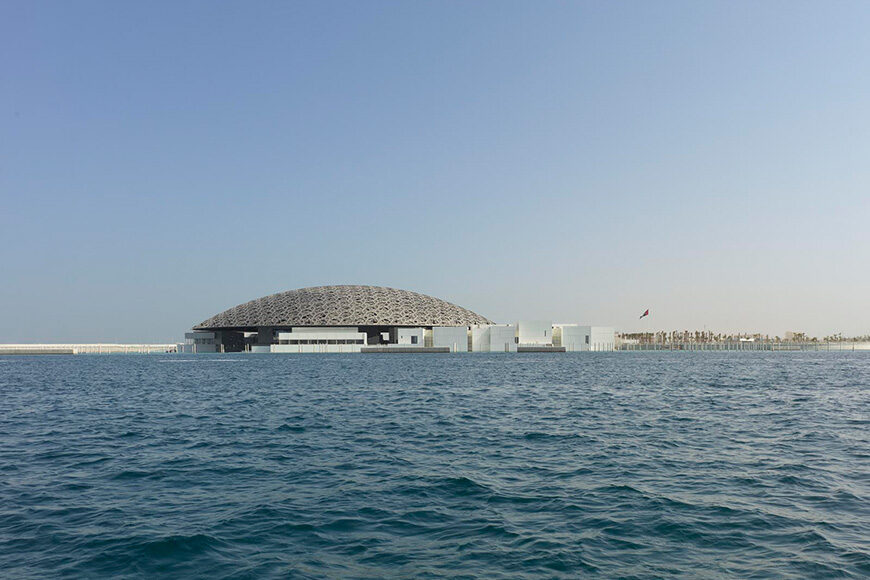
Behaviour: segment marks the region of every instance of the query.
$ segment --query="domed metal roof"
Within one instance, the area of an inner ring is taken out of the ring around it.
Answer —
[[[283,292],[264,297],[239,305],[214,316],[193,327],[197,329],[244,328],[267,326],[289,327],[300,326],[461,326],[493,323],[489,320],[471,311],[440,299],[414,292],[384,287],[352,285],[338,285],[306,288]]]

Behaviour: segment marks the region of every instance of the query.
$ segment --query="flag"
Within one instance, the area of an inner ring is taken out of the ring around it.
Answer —
[[[646,309],[644,313],[638,318],[641,319],[649,315],[650,312],[649,309]]]

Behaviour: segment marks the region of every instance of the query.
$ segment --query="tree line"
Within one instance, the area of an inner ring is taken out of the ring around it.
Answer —
[[[770,342],[774,343],[789,342],[870,342],[870,334],[851,337],[838,333],[821,338],[810,336],[802,332],[788,333],[787,337],[774,336],[758,333],[720,333],[704,330],[673,330],[669,331],[627,333],[617,333],[620,338],[626,340],[635,340],[642,344],[652,343],[657,344],[680,343],[709,343],[747,341],[758,342]]]

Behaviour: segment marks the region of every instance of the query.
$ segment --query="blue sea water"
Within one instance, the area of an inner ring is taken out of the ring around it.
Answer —
[[[865,578],[870,576],[870,353],[634,353],[507,354],[503,355],[173,355],[0,357],[0,575],[5,578],[87,577],[171,578],[545,578],[608,577]]]

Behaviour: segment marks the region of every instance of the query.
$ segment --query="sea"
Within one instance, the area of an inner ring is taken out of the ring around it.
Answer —
[[[0,578],[484,578],[870,578],[870,352],[616,352],[511,354],[154,355],[0,356]]]

